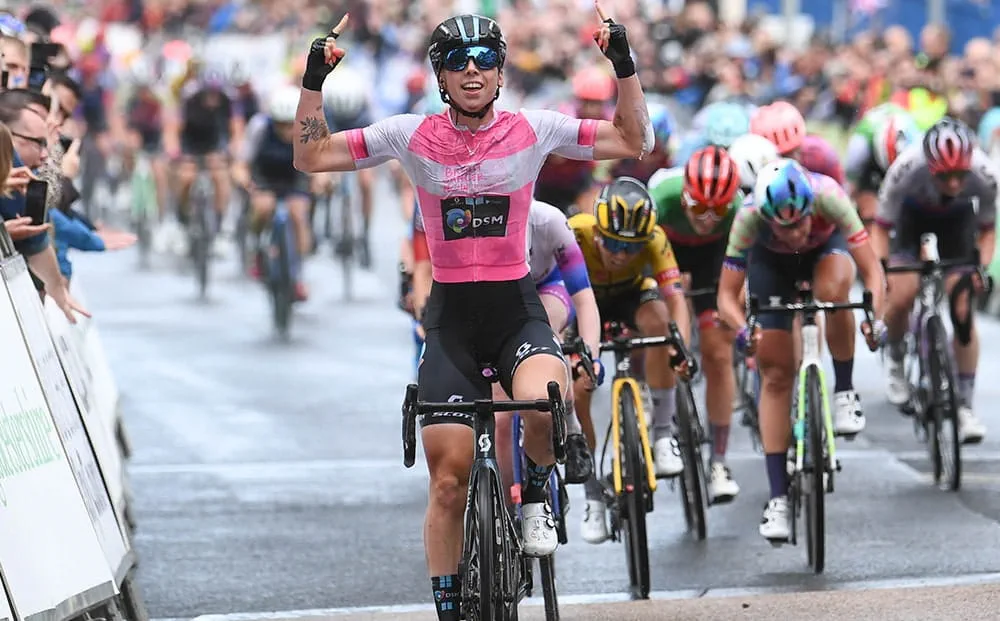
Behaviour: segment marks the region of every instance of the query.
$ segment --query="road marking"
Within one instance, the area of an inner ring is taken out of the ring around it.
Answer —
[[[899,578],[868,581],[859,581],[829,584],[820,589],[804,588],[792,586],[775,587],[725,588],[702,590],[655,591],[650,594],[651,600],[670,600],[706,597],[730,597],[816,591],[848,591],[876,589],[923,588],[975,585],[1000,582],[1000,573],[980,573],[953,577]],[[332,617],[356,614],[400,614],[414,612],[431,612],[435,607],[431,604],[409,604],[403,605],[370,606],[249,613],[211,614],[196,616],[191,621],[270,621],[302,619],[312,617]],[[627,593],[606,593],[602,594],[559,595],[560,605],[582,605],[633,601]],[[539,596],[522,601],[522,606],[540,606],[543,602]],[[173,618],[163,618],[150,621],[189,621]]]

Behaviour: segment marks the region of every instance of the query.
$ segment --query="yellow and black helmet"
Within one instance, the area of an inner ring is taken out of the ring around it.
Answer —
[[[598,229],[602,235],[618,240],[639,242],[648,240],[652,237],[656,223],[656,211],[651,198],[644,184],[633,177],[618,177],[602,189],[595,202],[594,209]]]

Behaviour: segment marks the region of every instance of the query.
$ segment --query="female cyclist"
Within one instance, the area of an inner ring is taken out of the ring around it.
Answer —
[[[546,399],[548,382],[557,381],[567,391],[568,370],[529,273],[525,245],[532,191],[538,171],[549,152],[581,160],[640,157],[652,150],[654,138],[624,28],[606,17],[597,5],[601,25],[593,37],[612,64],[619,82],[615,121],[580,120],[546,110],[497,111],[493,105],[503,84],[507,45],[495,20],[467,14],[447,19],[433,30],[428,51],[441,97],[450,107],[445,113],[430,116],[396,115],[364,128],[331,135],[322,114],[322,82],[346,52],[335,43],[347,20],[346,15],[326,38],[312,41],[296,119],[302,135],[295,145],[296,166],[305,171],[340,171],[373,166],[398,158],[416,188],[428,243],[434,282],[426,305],[416,310],[427,333],[419,374],[419,399],[429,401],[468,400],[490,397],[491,385],[483,370],[494,367],[505,392],[515,399]],[[430,492],[424,530],[426,556],[440,620],[458,620],[461,589],[457,572],[461,554],[467,480],[472,461],[472,431],[470,418],[449,414],[424,417],[421,439],[430,476]],[[524,411],[524,447],[529,459],[526,485],[522,493],[524,552],[530,555],[549,555],[558,544],[544,487],[553,464],[550,417]]]
[[[796,162],[782,158],[759,173],[753,203],[739,210],[731,229],[719,285],[718,307],[721,320],[737,331],[736,343],[755,354],[762,378],[760,402],[760,428],[771,495],[759,527],[760,535],[774,542],[786,542],[791,535],[787,496],[788,480],[786,462],[791,434],[789,413],[797,363],[792,340],[792,317],[785,315],[764,315],[759,318],[760,334],[749,334],[740,293],[747,276],[749,293],[761,300],[793,298],[798,281],[810,281],[816,300],[846,303],[855,277],[855,263],[860,270],[865,287],[873,292],[875,317],[882,318],[884,303],[884,275],[861,221],[842,188],[829,177],[807,172]],[[855,435],[866,426],[852,384],[854,349],[854,316],[849,310],[826,314],[827,343],[834,361],[835,389],[834,431],[838,435]],[[875,326],[861,326],[873,350],[885,328],[879,318]]]

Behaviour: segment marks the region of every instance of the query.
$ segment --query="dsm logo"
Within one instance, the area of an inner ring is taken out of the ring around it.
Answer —
[[[453,208],[447,211],[445,215],[446,226],[457,234],[461,234],[469,225],[472,221],[472,212],[468,209]]]
[[[481,196],[479,197],[455,197],[441,200],[441,209],[444,240],[449,241],[472,237],[502,237],[506,235],[510,207],[508,196]]]

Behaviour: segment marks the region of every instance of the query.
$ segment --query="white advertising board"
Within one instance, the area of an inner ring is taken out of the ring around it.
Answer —
[[[18,257],[0,266],[5,281],[10,277],[19,293],[8,295],[8,287],[0,288],[0,341],[3,345],[3,354],[0,358],[0,449],[0,559],[14,605],[23,619],[42,614],[65,618],[81,607],[96,604],[114,595],[116,591],[112,574],[52,415],[14,310],[14,298],[34,300],[36,321],[42,321],[41,305],[22,260]],[[49,339],[51,357],[58,364]]]
[[[45,317],[58,358],[66,377],[96,459],[96,464],[100,469],[99,473],[110,497],[119,528],[119,533],[123,533],[125,489],[123,465],[113,430],[108,428],[97,414],[92,374],[81,354],[82,346],[79,333],[75,331],[62,312],[51,299],[47,298],[45,304]],[[127,551],[130,546],[129,538],[125,535],[123,542]],[[119,566],[111,565],[118,577]],[[109,556],[109,562],[114,562],[114,558]],[[109,553],[113,555],[118,553],[113,550]]]

